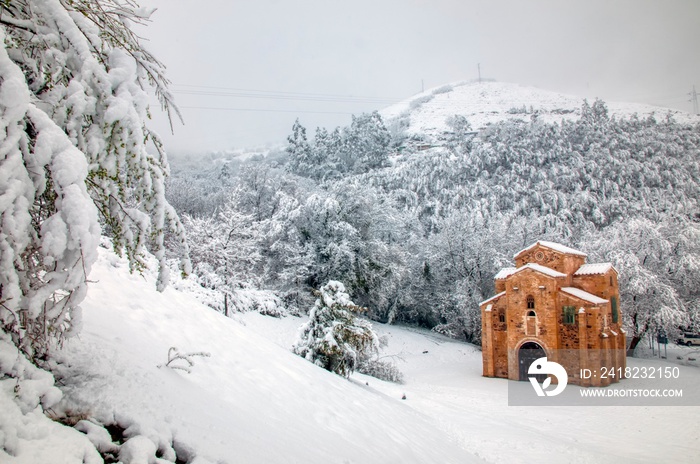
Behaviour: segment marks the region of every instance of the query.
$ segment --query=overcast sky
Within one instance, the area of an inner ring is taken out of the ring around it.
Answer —
[[[477,63],[483,77],[593,98],[647,103],[691,111],[688,94],[695,83],[700,91],[700,0],[480,0],[141,0],[141,5],[157,8],[147,29],[138,28],[149,49],[166,64],[176,99],[185,119],[185,125],[176,124],[172,136],[162,115],[156,115],[154,126],[172,153],[196,153],[284,142],[296,117],[312,132],[316,126],[336,127],[350,122],[350,115],[382,108],[430,87],[477,78]]]

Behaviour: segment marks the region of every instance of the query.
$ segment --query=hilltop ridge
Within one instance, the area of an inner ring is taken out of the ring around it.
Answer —
[[[529,121],[534,114],[545,122],[558,122],[562,120],[573,120],[579,118],[585,98],[512,83],[496,82],[470,82],[464,81],[441,86],[430,89],[384,109],[379,112],[388,126],[399,126],[406,130],[407,135],[422,135],[429,138],[438,137],[449,130],[447,121],[451,116],[458,115],[466,117],[474,130],[479,130],[488,125],[505,120],[516,120]],[[628,118],[635,114],[642,118],[653,114],[656,118],[666,117],[669,113],[680,122],[700,122],[700,117],[678,110],[637,103],[605,101],[609,114],[621,118]]]

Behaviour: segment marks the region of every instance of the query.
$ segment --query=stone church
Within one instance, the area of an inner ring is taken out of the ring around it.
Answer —
[[[533,360],[544,356],[564,366],[569,376],[569,383],[587,386],[604,386],[618,381],[626,366],[626,341],[619,304],[618,273],[610,263],[586,264],[586,254],[558,243],[539,241],[514,255],[515,267],[502,269],[495,277],[496,295],[481,303],[482,331],[483,376],[527,381],[527,371]]]

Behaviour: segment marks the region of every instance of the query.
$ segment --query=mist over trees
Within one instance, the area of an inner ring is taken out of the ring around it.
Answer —
[[[647,333],[663,330],[670,335],[685,327],[698,327],[700,259],[698,219],[700,130],[697,126],[655,117],[620,119],[610,116],[604,102],[584,103],[579,120],[544,123],[533,114],[530,121],[504,121],[474,132],[465,117],[450,118],[450,129],[429,151],[417,151],[404,133],[390,134],[378,113],[354,117],[351,126],[330,131],[318,128],[312,140],[299,121],[294,124],[285,153],[237,164],[222,158],[203,169],[177,173],[169,191],[173,205],[182,205],[218,184],[225,193],[213,208],[203,205],[185,212],[195,221],[211,221],[205,229],[214,230],[233,221],[249,260],[232,274],[235,285],[253,285],[274,291],[288,306],[304,312],[314,303],[310,292],[331,280],[342,282],[353,301],[367,309],[374,320],[418,325],[477,343],[480,339],[479,303],[493,294],[493,276],[502,267],[510,265],[513,254],[539,239],[558,241],[589,253],[589,262],[611,261],[620,272],[621,307],[633,346]]]

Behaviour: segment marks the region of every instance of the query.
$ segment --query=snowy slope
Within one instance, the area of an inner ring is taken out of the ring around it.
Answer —
[[[691,462],[698,454],[698,407],[515,407],[507,405],[508,380],[481,377],[481,354],[476,347],[415,328],[375,325],[377,331],[389,339],[383,354],[393,355],[405,376],[405,384],[392,384],[355,373],[350,381],[327,372],[288,351],[303,319],[292,317],[277,319],[251,312],[228,319],[172,288],[157,294],[154,275],[129,275],[126,262],[102,248],[90,277],[92,284],[84,305],[84,327],[79,337],[71,340],[59,354],[56,373],[65,398],[50,410],[90,418],[125,429],[120,457],[123,462],[158,464],[174,461],[193,463],[348,463],[547,462],[600,463]],[[59,399],[46,373],[27,364],[0,338],[0,463],[96,463],[102,460],[81,433],[48,420],[36,407],[40,396],[46,407]],[[171,345],[184,352],[205,351],[211,357],[196,357],[190,374],[162,367]],[[684,388],[696,389],[700,382],[698,365],[683,365]],[[23,371],[26,379],[20,384],[2,374]],[[627,365],[636,366],[641,361],[630,358]],[[109,440],[97,439],[92,440],[110,447]],[[82,430],[90,431],[90,424],[83,423]],[[670,360],[677,354],[669,350]]]
[[[474,129],[478,130],[489,124],[509,119],[529,120],[534,110],[544,122],[558,122],[564,119],[579,118],[583,98],[510,83],[494,82],[462,82],[431,89],[387,108],[380,112],[388,126],[400,119],[407,120],[409,125],[407,130],[408,134],[422,134],[432,137],[437,137],[449,128],[446,123],[447,118],[454,115],[462,115],[466,117]],[[660,120],[670,112],[679,121],[700,121],[700,117],[676,110],[635,103],[606,102],[610,114],[625,118],[635,113],[642,117],[652,114]]]
[[[474,346],[419,329],[376,324],[374,329],[390,338],[384,354],[396,356],[398,366],[405,375],[405,384],[399,385],[356,374],[354,378],[392,397],[406,394],[405,404],[419,412],[435,419],[444,433],[488,462],[497,463],[627,463],[698,462],[700,427],[698,420],[699,407],[628,406],[608,407],[524,407],[508,406],[508,380],[482,377],[481,352]],[[288,345],[295,336],[296,321],[292,318],[274,319],[253,313],[241,315],[248,328],[283,346]],[[680,366],[685,389],[697,391],[700,380],[700,370],[696,364]],[[628,366],[672,366],[665,360],[643,360],[628,357]],[[676,360],[676,355],[691,353],[687,348],[669,345],[669,360]],[[624,382],[628,388],[639,388],[641,381],[629,379]]]
[[[84,326],[79,338],[70,341],[58,356],[61,381],[65,395],[61,408],[76,411],[83,411],[105,424],[118,423],[129,437],[140,436],[137,449],[143,450],[142,442],[169,452],[174,448],[179,458],[188,462],[265,463],[304,463],[477,462],[473,455],[452,443],[431,419],[409,407],[397,397],[389,397],[365,386],[327,372],[254,333],[235,320],[228,319],[170,287],[163,293],[155,292],[154,276],[129,275],[126,262],[102,248],[99,259],[90,275],[91,285],[84,306]],[[207,351],[211,357],[197,357],[191,374],[157,366],[164,363],[170,346],[175,346],[182,352]]]

